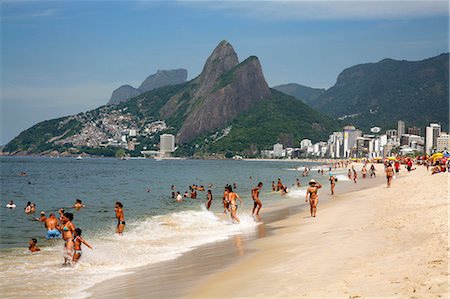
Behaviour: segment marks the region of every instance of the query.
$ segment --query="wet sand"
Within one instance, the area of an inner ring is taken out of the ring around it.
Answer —
[[[255,240],[262,239],[277,235],[280,228],[276,223],[290,217],[295,217],[309,213],[309,207],[304,201],[304,197],[292,200],[281,200],[276,206],[264,207],[262,211],[262,219],[264,223],[258,226],[255,232],[235,236],[228,240],[205,245],[183,255],[175,260],[160,263],[136,269],[133,273],[108,280],[98,284],[86,291],[94,298],[144,298],[150,294],[155,298],[178,298],[187,296],[196,289],[204,284],[199,281],[209,284],[208,279],[226,271],[257,254],[258,250],[255,246]],[[378,179],[368,179],[355,184],[348,182],[338,183],[335,190],[339,193],[347,193],[351,191],[366,189],[370,186],[380,184],[385,181],[379,177]],[[335,201],[330,199],[328,184],[320,191],[320,205],[319,210]],[[221,295],[220,293],[213,296],[226,296],[226,292]]]
[[[364,190],[338,195],[330,202],[320,207],[317,218],[310,218],[306,211],[270,224],[275,234],[253,241],[255,252],[246,259],[225,270],[204,279],[185,297],[190,298],[377,298],[448,298],[449,293],[448,272],[448,230],[449,186],[448,173],[431,176],[424,168],[420,167],[409,174],[404,169],[389,190],[384,184]]]

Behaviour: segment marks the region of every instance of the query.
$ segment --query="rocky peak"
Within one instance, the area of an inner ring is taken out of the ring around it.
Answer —
[[[200,97],[210,92],[214,88],[214,84],[218,79],[222,75],[230,70],[234,67],[239,64],[238,57],[231,44],[228,41],[222,40],[216,47],[212,53],[207,60],[202,71],[200,75],[196,80],[199,86],[194,95],[194,97]]]
[[[131,98],[138,96],[140,93],[138,90],[133,87],[129,85],[123,85],[121,86],[115,90],[113,92],[109,101],[106,105],[111,105],[118,104],[118,103],[126,101]]]
[[[271,97],[271,93],[263,74],[261,66],[257,57],[251,56],[241,63],[230,69],[214,81],[209,83],[212,87],[211,91],[195,101],[192,107],[196,107],[191,110],[177,135],[177,142],[182,143],[188,141],[202,133],[215,130],[223,126],[237,117],[239,113],[252,109],[253,105],[260,100]],[[203,103],[198,105],[195,103]]]
[[[157,72],[147,77],[142,83],[139,87],[138,90],[142,93],[161,87],[169,85],[173,85],[180,84],[185,82],[187,78],[187,69],[175,69],[173,70],[157,70]]]

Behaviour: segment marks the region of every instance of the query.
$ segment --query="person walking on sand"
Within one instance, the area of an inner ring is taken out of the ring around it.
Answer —
[[[210,209],[212,202],[213,199],[211,190],[208,190],[207,193],[207,199],[206,206],[207,210],[211,210]]]
[[[334,191],[336,179],[332,173],[330,172],[329,176],[330,175],[329,179],[331,187],[331,195],[334,195]]]
[[[93,249],[91,245],[89,244],[81,237],[82,231],[80,228],[76,228],[75,230],[74,245],[74,253],[72,261],[75,265],[81,257],[82,255],[82,253],[81,244],[85,244],[88,248]]]
[[[242,205],[243,203],[240,197],[237,193],[233,192],[233,190],[231,186],[228,186],[228,197],[230,204],[230,209],[231,219],[237,221],[235,222],[240,223],[240,221],[236,214],[238,206],[237,205],[236,199],[238,199]]]
[[[116,217],[118,221],[116,232],[118,235],[122,235],[126,224],[124,219],[123,204],[120,202],[118,200],[115,204],[115,211]]]
[[[260,181],[257,186],[258,187],[253,188],[251,192],[251,195],[254,202],[254,206],[252,211],[252,215],[257,216],[258,216],[260,211],[262,207],[262,203],[259,197],[260,191],[262,189],[263,185],[262,181],[261,183]]]
[[[351,180],[352,180],[352,173],[351,169],[348,169],[348,179]]]
[[[366,177],[367,171],[366,166],[365,164],[362,168],[361,172],[362,174],[362,178],[365,179],[366,179]]]
[[[309,198],[311,218],[312,217],[316,217],[317,206],[318,202],[318,190],[322,187],[320,183],[319,183],[313,179],[311,179],[309,183],[310,187],[307,190],[305,202],[309,202],[308,201]]]
[[[370,169],[370,178],[375,177],[376,179],[376,169],[373,163],[372,162]]]
[[[392,166],[391,163],[389,163],[386,168],[387,187],[389,188],[391,187],[391,183],[394,175],[394,171]]]
[[[354,167],[353,170],[353,179],[354,183],[357,183],[357,173]]]

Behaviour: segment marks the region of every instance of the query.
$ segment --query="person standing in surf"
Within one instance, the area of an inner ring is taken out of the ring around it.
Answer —
[[[65,212],[61,217],[62,224],[59,228],[62,232],[62,236],[65,242],[64,253],[64,265],[67,265],[68,261],[70,263],[72,259],[73,255],[74,242],[73,240],[74,236],[75,228],[74,224],[72,223],[73,219],[73,214],[71,213]]]
[[[116,217],[118,221],[116,232],[118,235],[122,235],[126,223],[125,222],[124,218],[123,205],[121,202],[117,201],[115,204],[115,211]]]
[[[318,202],[318,190],[322,187],[320,183],[319,183],[313,179],[311,179],[309,183],[310,187],[307,190],[305,203],[306,201],[307,203],[309,198],[311,218],[312,217],[316,217],[317,206]]]
[[[223,202],[224,214],[226,214],[229,209],[229,199],[228,195],[229,193],[228,189],[228,185],[226,185],[224,191],[223,198]]]
[[[81,258],[82,254],[81,244],[85,244],[88,248],[93,249],[91,245],[89,244],[81,237],[82,231],[80,228],[76,228],[75,230],[74,245],[74,253],[72,261],[75,265],[77,263],[80,258]]]
[[[260,211],[262,207],[262,203],[259,197],[260,191],[262,189],[263,185],[262,181],[261,183],[260,181],[257,186],[258,187],[253,188],[251,192],[251,195],[254,202],[254,206],[252,211],[252,215],[257,216],[258,216]]]
[[[237,208],[237,204],[236,199],[238,199],[242,205],[243,203],[241,199],[237,193],[233,192],[233,190],[231,186],[228,186],[228,197],[230,204],[230,209],[231,219],[237,221],[235,222],[240,223],[240,221],[236,214]]]
[[[207,199],[206,206],[207,210],[209,210],[211,206],[212,202],[213,199],[211,190],[208,190],[207,193]]]

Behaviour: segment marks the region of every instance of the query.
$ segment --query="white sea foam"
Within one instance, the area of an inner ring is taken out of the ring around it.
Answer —
[[[347,175],[335,175],[335,179],[336,177],[338,182],[341,181],[351,181],[348,177]]]
[[[191,210],[153,217],[128,223],[123,236],[114,235],[114,227],[109,231],[85,236],[86,241],[93,246],[94,251],[83,246],[83,255],[76,267],[61,267],[63,242],[58,242],[54,246],[43,248],[42,252],[36,254],[20,253],[21,264],[17,266],[17,253],[14,259],[8,258],[6,254],[1,256],[0,261],[1,272],[0,279],[5,296],[3,298],[31,295],[35,297],[46,297],[50,296],[70,298],[80,298],[80,294],[90,295],[84,292],[80,293],[96,283],[113,277],[131,272],[134,268],[150,264],[174,259],[186,252],[205,244],[226,239],[240,233],[253,231],[258,224],[250,215],[239,215],[241,224],[233,224],[228,217],[224,221],[203,207],[198,211]],[[25,272],[27,276],[26,283],[23,278]]]
[[[290,188],[288,193],[287,194],[288,197],[293,198],[303,198],[307,195],[306,194],[307,187],[302,187],[298,188]]]

